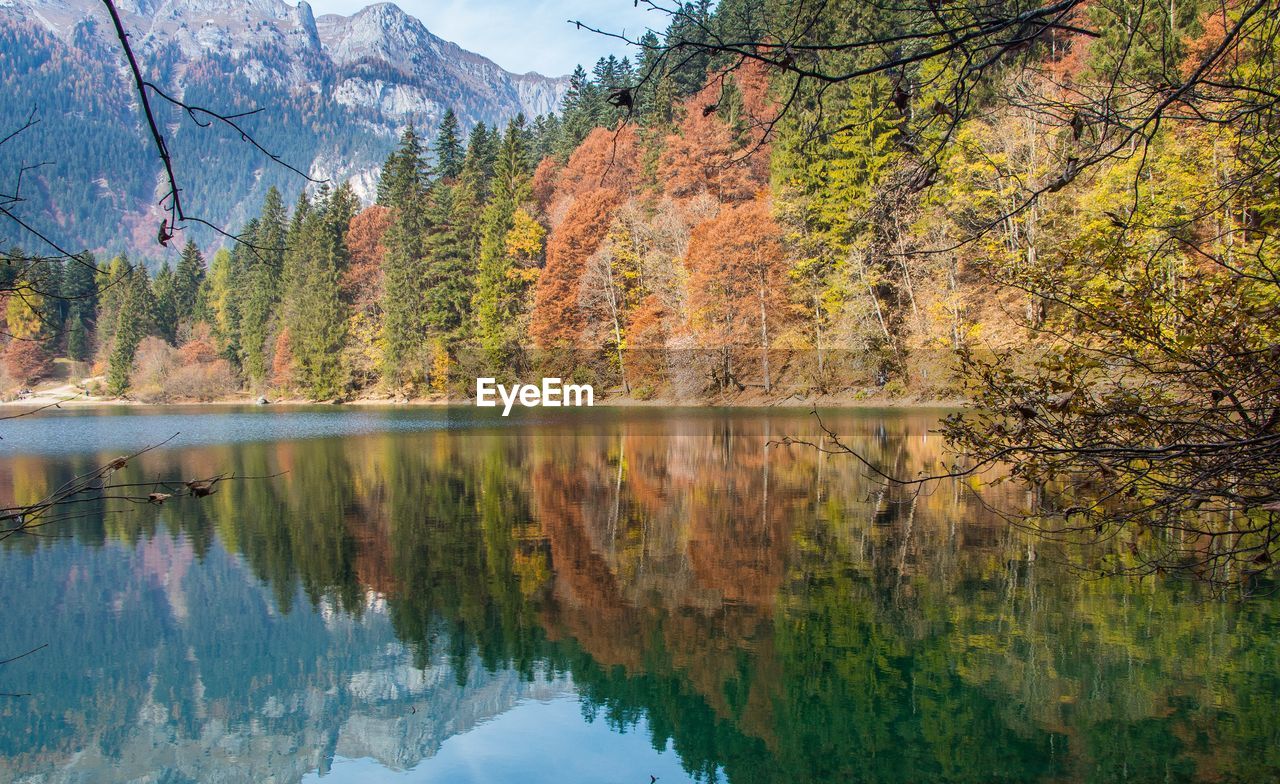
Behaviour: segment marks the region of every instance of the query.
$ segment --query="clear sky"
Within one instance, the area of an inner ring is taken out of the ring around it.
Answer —
[[[635,7],[632,0],[396,0],[396,5],[420,19],[436,35],[489,58],[507,70],[519,73],[535,71],[551,76],[567,75],[579,62],[588,69],[601,56],[635,54],[619,41],[578,29],[565,20],[575,19],[599,28],[625,33],[636,39],[648,26],[663,30],[668,22],[665,15]],[[309,0],[316,16],[327,13],[351,14],[374,2],[370,0]]]

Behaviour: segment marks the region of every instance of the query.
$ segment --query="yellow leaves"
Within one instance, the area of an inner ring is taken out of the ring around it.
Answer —
[[[7,298],[6,313],[6,321],[9,334],[15,338],[23,340],[35,339],[40,336],[42,329],[42,322],[38,310],[43,305],[43,299],[39,294],[29,291],[11,293]]]
[[[439,340],[432,345],[432,359],[429,373],[431,390],[436,394],[447,395],[449,386],[450,374],[453,363],[445,346]]]
[[[505,251],[508,257],[521,261],[533,261],[540,257],[546,235],[546,231],[523,207],[516,210],[513,216],[513,225],[504,238]]]

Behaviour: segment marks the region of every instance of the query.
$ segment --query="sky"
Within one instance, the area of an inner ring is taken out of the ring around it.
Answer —
[[[436,35],[489,58],[505,69],[517,73],[535,71],[550,76],[568,75],[578,63],[589,69],[598,58],[609,54],[634,56],[634,51],[619,41],[576,28],[565,20],[574,19],[601,29],[624,33],[637,39],[647,27],[665,29],[667,18],[658,12],[635,7],[632,0],[395,0],[395,4],[408,13],[418,18]],[[308,0],[317,16],[327,13],[349,15],[374,2],[370,0]]]

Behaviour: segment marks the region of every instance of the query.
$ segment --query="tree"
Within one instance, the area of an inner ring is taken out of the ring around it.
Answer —
[[[66,349],[67,357],[74,361],[87,361],[91,356],[89,335],[82,316],[78,310],[74,310],[68,322],[67,330]]]
[[[155,321],[161,337],[171,344],[175,344],[178,326],[176,289],[173,271],[166,262],[152,281],[152,289],[155,302]]]
[[[431,149],[435,159],[434,171],[438,177],[450,180],[456,179],[461,173],[465,155],[465,149],[459,134],[459,126],[457,118],[452,108],[448,108],[443,116]]]
[[[540,348],[578,346],[589,335],[588,326],[593,315],[584,312],[581,301],[583,281],[589,270],[588,262],[600,249],[620,202],[619,193],[610,189],[595,189],[574,200],[547,244],[547,264],[535,291],[530,335]]]
[[[693,232],[686,262],[689,269],[690,309],[693,326],[705,336],[704,345],[719,346],[723,360],[719,380],[722,385],[731,382],[741,384],[733,367],[732,349],[740,344],[759,346],[761,374],[766,394],[773,389],[769,354],[771,337],[777,330],[778,313],[785,303],[786,268],[781,245],[781,229],[772,218],[768,200],[758,199],[724,208],[720,215],[699,225]]]
[[[348,375],[342,356],[347,327],[346,308],[342,300],[340,282],[348,261],[346,239],[355,204],[349,185],[343,184],[331,195],[322,192],[303,229],[304,243],[310,253],[304,270],[296,327],[290,330],[290,346],[295,362],[296,379],[310,397],[317,400],[340,398],[346,394]]]
[[[13,339],[5,346],[3,359],[5,370],[9,378],[18,384],[28,384],[39,379],[47,373],[51,364],[49,355],[40,342],[28,339]]]
[[[411,122],[402,133],[398,149],[390,154],[383,167],[378,186],[377,204],[394,208],[412,202],[422,191],[426,178],[426,163],[421,139],[417,134]]]
[[[178,323],[189,325],[196,319],[197,303],[200,291],[205,279],[205,262],[203,256],[193,240],[188,240],[184,247],[178,264],[175,271],[174,289],[175,314]]]
[[[530,221],[520,221],[523,230],[509,240],[509,236],[517,226],[517,213],[530,196],[531,163],[526,145],[523,116],[509,122],[495,165],[492,196],[482,216],[480,254],[473,306],[480,345],[491,363],[500,365],[513,359],[518,347],[518,316],[524,309],[524,297],[530,280],[518,270],[540,254],[541,248],[534,249],[533,244],[540,243],[540,237],[531,237]]]
[[[117,322],[108,361],[107,388],[109,394],[122,397],[129,388],[136,350],[144,338],[154,333],[156,328],[154,316],[156,306],[148,275],[144,266],[130,266],[124,273]]]

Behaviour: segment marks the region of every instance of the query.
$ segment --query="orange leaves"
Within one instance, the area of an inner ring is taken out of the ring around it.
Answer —
[[[535,201],[542,212],[547,212],[556,193],[559,175],[562,167],[557,159],[553,157],[547,157],[542,160],[536,168],[531,181],[531,189]]]
[[[201,363],[212,362],[218,359],[218,352],[210,327],[207,323],[199,322],[193,329],[191,338],[178,349],[179,358],[183,366],[189,366]]]
[[[578,307],[583,276],[587,268],[587,261],[601,246],[622,200],[617,191],[607,188],[597,188],[584,193],[573,201],[563,219],[552,234],[547,246],[547,264],[540,277],[535,292],[533,317],[530,329],[535,344],[542,348],[570,344],[585,331],[585,318]]]
[[[628,125],[616,131],[600,128],[592,130],[572,155],[557,177],[556,199],[571,198],[599,189],[609,189],[628,196],[637,186],[640,166],[640,158],[635,129]]]
[[[292,351],[292,344],[290,330],[286,327],[279,332],[276,338],[273,355],[271,382],[276,387],[287,388],[293,385],[295,370]]]
[[[739,201],[751,198],[767,184],[768,151],[760,145],[760,121],[748,112],[747,92],[741,90],[735,81],[726,86],[723,79],[717,78],[684,103],[684,118],[675,132],[666,138],[659,166],[660,181],[667,196],[683,200],[707,194],[723,202]],[[739,130],[732,129],[722,117],[731,107],[723,106],[736,93],[741,101]],[[754,103],[763,104],[760,88],[752,84],[750,94]]]
[[[387,252],[381,242],[392,221],[392,209],[379,205],[374,205],[356,214],[351,220],[346,242],[350,255],[350,264],[341,281],[341,292],[350,302],[361,303],[371,302],[377,298],[382,264]]]
[[[725,207],[718,216],[702,223],[693,231],[687,255],[690,317],[692,326],[711,341],[706,345],[755,344],[765,316],[775,319],[785,304],[786,270],[781,228],[773,218],[767,199],[758,198],[751,201]]]
[[[51,358],[38,341],[25,339],[12,339],[5,349],[3,358],[5,370],[12,381],[21,384],[29,383],[47,374],[51,364]]]
[[[634,194],[639,181],[640,153],[634,128],[625,126],[615,131],[597,127],[590,133],[558,173],[545,163],[539,169],[543,184],[555,180],[550,196],[539,196],[549,214],[556,215],[547,245],[547,262],[536,287],[530,333],[535,344],[542,348],[577,343],[586,331],[588,318],[580,306],[582,280],[587,271],[589,258],[599,250],[621,205]],[[535,181],[535,195],[540,184]]]

